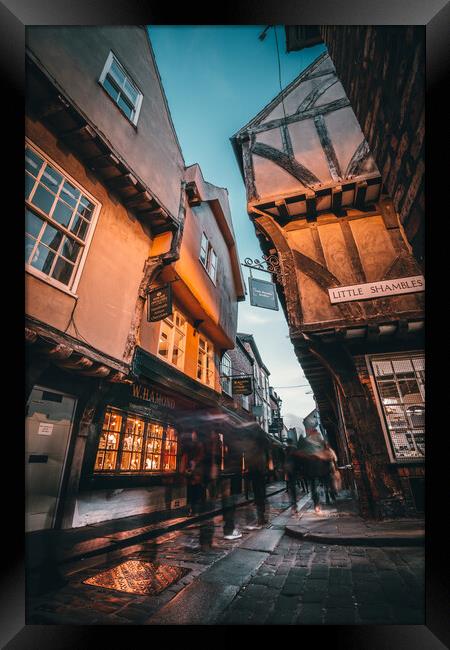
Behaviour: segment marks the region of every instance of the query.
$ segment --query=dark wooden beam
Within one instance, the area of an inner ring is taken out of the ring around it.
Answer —
[[[342,174],[338,160],[330,137],[325,123],[324,116],[321,114],[314,117],[314,122],[319,139],[326,157],[328,165],[332,177],[334,181],[341,180]]]
[[[153,198],[149,192],[145,190],[134,195],[128,198],[124,199],[124,203],[126,207],[131,208],[144,204],[148,204],[153,201]]]
[[[86,160],[86,164],[89,168],[93,170],[102,169],[113,167],[118,167],[120,163],[119,159],[111,153],[109,152]]]
[[[356,191],[355,203],[355,207],[358,209],[362,209],[364,207],[367,188],[367,183],[368,182],[364,181],[362,182],[357,184]]]
[[[288,155],[282,151],[261,142],[257,142],[251,147],[251,152],[255,155],[265,158],[273,162],[295,178],[306,187],[320,183],[320,181],[315,174],[305,167],[294,158]]]
[[[271,129],[280,127],[283,124],[289,124],[312,118],[318,115],[325,115],[329,113],[351,105],[350,104],[349,100],[345,97],[322,106],[318,106],[303,112],[304,113],[295,113],[289,116],[269,121],[253,127],[249,128],[249,132],[253,134]]]
[[[307,197],[306,202],[306,218],[308,222],[315,221],[317,218],[316,199],[315,195],[314,197]]]
[[[286,221],[290,219],[290,215],[287,208],[286,203],[284,200],[278,200],[280,201],[275,201],[275,206],[277,207],[280,218],[284,221]]]
[[[120,176],[113,177],[104,181],[116,189],[126,188],[131,186],[135,186],[138,182],[135,176],[131,173],[127,173]]]

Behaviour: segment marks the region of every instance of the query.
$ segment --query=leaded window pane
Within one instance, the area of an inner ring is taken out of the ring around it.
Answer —
[[[394,453],[397,458],[422,458],[425,454],[424,427],[425,423],[424,380],[424,356],[404,357],[385,360],[372,360],[377,387],[385,417],[388,431],[392,441]]]

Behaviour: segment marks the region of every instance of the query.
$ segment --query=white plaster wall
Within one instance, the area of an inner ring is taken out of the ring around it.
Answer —
[[[80,493],[77,498],[72,526],[75,528],[123,517],[150,513],[167,509],[166,497],[165,492],[168,488],[163,486],[158,487],[121,489],[113,490],[102,490]],[[180,487],[173,487],[170,496],[173,508],[186,506],[186,487]],[[177,505],[172,502],[179,501]]]

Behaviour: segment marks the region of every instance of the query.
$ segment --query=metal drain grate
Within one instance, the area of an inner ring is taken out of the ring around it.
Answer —
[[[165,564],[157,564],[147,561],[133,560],[129,560],[111,569],[106,570],[82,582],[85,584],[123,592],[145,595],[156,595],[186,575],[190,570],[182,567]]]

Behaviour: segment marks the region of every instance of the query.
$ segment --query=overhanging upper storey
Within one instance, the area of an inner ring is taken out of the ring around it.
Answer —
[[[168,231],[176,231],[179,227],[178,219],[164,204],[130,164],[116,149],[108,138],[72,99],[36,58],[32,52],[27,51],[27,111],[31,117],[40,121],[55,134],[64,147],[69,149],[118,197],[125,207],[133,212],[150,230],[153,236]]]
[[[381,189],[381,176],[370,153],[368,146],[329,56],[324,52],[256,116],[235,134],[231,139],[246,186],[249,206],[255,207],[273,217],[282,224],[297,218],[313,219],[320,213],[333,212],[340,216],[344,215],[346,209],[370,210],[379,197]]]
[[[233,277],[238,301],[245,301],[245,286],[236,243],[236,237],[234,231],[228,197],[228,191],[224,188],[218,187],[205,181],[200,168],[198,164],[194,164],[186,168],[185,176],[186,186],[186,191],[190,206],[194,207],[204,201],[209,203],[220,231],[227,246],[230,256]]]

